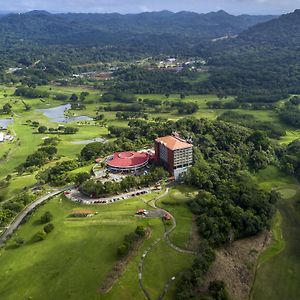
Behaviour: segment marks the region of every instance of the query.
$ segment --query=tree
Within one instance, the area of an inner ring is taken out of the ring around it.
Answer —
[[[82,92],[80,95],[80,100],[82,101],[86,100],[84,99],[90,94],[87,92]]]
[[[39,126],[39,122],[37,121],[33,121],[32,124],[33,127],[36,128]]]
[[[12,175],[8,174],[6,177],[6,181],[8,182],[12,179]]]
[[[74,93],[73,93],[70,98],[70,100],[74,102],[78,101],[78,96]]]
[[[45,126],[41,126],[38,128],[38,132],[41,134],[43,134],[49,129]]]
[[[25,242],[24,238],[20,237],[16,237],[15,239],[15,243],[16,247],[21,247]]]
[[[80,185],[89,179],[90,179],[91,175],[89,173],[85,172],[80,172],[82,173],[77,173],[75,179],[75,181],[76,185]]]
[[[140,225],[139,227],[138,225],[135,231],[136,234],[140,237],[141,237],[145,236],[145,232],[146,234],[144,226]]]
[[[127,255],[129,250],[127,245],[124,243],[122,245],[118,247],[117,252],[117,254],[121,257],[125,256],[126,255]]]
[[[8,103],[7,103],[3,105],[3,113],[8,114],[10,114],[12,111],[12,106]]]
[[[51,220],[52,222],[53,216],[51,213],[51,212],[48,211],[44,213],[45,214],[41,216],[40,221],[42,224],[49,223]]]
[[[95,117],[94,118],[95,121],[102,121],[104,118],[105,117],[104,114],[100,114]]]
[[[46,233],[43,231],[39,231],[41,232],[37,232],[33,237],[33,241],[36,242],[43,241],[46,237]]]
[[[64,130],[64,134],[76,134],[74,133],[78,132],[78,128],[74,127],[65,127]]]
[[[218,300],[229,300],[229,298],[225,288],[225,283],[222,281],[216,280],[211,282],[210,281],[209,288],[209,292],[213,299]]]
[[[52,230],[53,232],[54,226],[52,223],[48,223],[48,224],[44,226],[44,232],[47,234],[51,232]]]

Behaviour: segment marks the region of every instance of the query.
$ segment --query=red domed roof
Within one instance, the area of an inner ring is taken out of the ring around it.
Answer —
[[[148,153],[140,152],[116,152],[111,158],[107,160],[107,165],[114,168],[133,168],[141,166],[145,164],[149,161],[149,155]]]

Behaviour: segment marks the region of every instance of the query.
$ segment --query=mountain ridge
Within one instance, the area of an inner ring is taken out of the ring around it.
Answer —
[[[153,12],[149,12],[138,14],[132,14],[122,15],[117,13],[109,14],[90,14],[78,13],[54,14],[44,11],[33,11],[21,14],[10,14],[5,16],[0,19],[0,31],[3,38],[10,37],[18,39],[23,38],[35,42],[47,42],[54,44],[61,40],[66,39],[66,44],[70,35],[74,34],[70,40],[74,40],[74,37],[81,33],[93,33],[98,32],[97,35],[108,35],[123,32],[129,35],[141,34],[162,35],[172,35],[175,37],[180,35],[194,39],[208,39],[229,34],[227,33],[237,34],[250,27],[258,23],[274,18],[276,16],[234,16],[229,14],[224,11],[213,12],[206,14],[200,14],[192,12],[183,12],[174,13],[169,11]]]

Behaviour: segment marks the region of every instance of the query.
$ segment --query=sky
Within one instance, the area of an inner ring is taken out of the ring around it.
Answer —
[[[137,13],[151,11],[169,10],[175,12],[184,10],[187,11],[193,11],[201,13],[205,13],[211,11],[224,10],[232,14],[281,14],[290,12],[300,7],[300,0],[62,0],[0,0],[0,11],[23,12],[33,10],[46,10],[52,12],[94,12],[105,13],[109,12],[130,13]]]

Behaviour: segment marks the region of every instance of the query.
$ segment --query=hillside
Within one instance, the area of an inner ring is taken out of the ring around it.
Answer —
[[[213,74],[210,79],[210,84],[216,87],[221,88],[229,93],[250,94],[248,93],[265,94],[275,93],[279,94],[294,93],[299,93],[300,75],[300,9],[294,12],[255,26],[243,32],[235,39],[228,41],[216,43],[212,46],[210,45],[207,52],[211,55],[210,63],[213,68]]]
[[[293,46],[300,47],[300,9],[293,12],[294,13],[287,14],[275,19],[269,21],[262,24],[258,24],[252,27],[240,34],[239,39],[242,42],[247,43],[253,43],[259,45],[269,45],[281,47]]]
[[[42,11],[35,11],[23,14],[11,14],[2,18],[0,24],[0,31],[2,39],[11,38],[19,39],[23,38],[33,42],[38,42],[48,44],[59,44],[78,43],[88,40],[90,36],[95,44],[101,44],[114,43],[131,38],[135,35],[171,35],[174,37],[182,37],[195,39],[212,38],[219,37],[228,34],[237,34],[250,27],[260,22],[270,20],[273,16],[250,16],[246,15],[236,16],[231,15],[223,11],[214,12],[206,14],[200,14],[189,12],[184,12],[174,13],[167,11],[137,14],[131,14],[123,15],[115,13],[113,14],[52,14]]]
[[[69,64],[88,63],[100,61],[122,60],[162,54],[171,55],[195,55],[194,46],[199,44],[204,45],[208,40],[226,35],[233,35],[237,34],[253,25],[273,18],[273,16],[232,16],[223,11],[204,14],[200,14],[189,12],[174,13],[166,11],[148,13],[123,15],[115,13],[111,14],[53,14],[43,11],[34,11],[23,14],[10,14],[0,18],[0,53],[2,60],[0,64],[0,69],[15,65],[17,61],[25,57],[32,61],[50,59],[55,61],[61,60]]]

